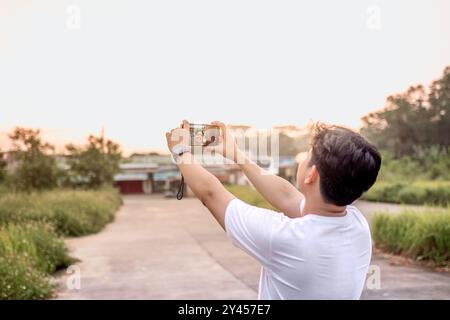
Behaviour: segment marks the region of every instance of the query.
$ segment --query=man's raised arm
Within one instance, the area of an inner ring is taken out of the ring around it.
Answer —
[[[224,223],[226,209],[231,200],[235,198],[229,191],[225,189],[218,179],[200,165],[196,163],[193,155],[189,151],[177,155],[178,167],[186,182],[197,197],[210,211],[221,226],[225,229],[225,221]],[[188,123],[184,120],[182,128],[178,128],[166,133],[166,136],[169,149],[170,149],[172,153],[175,146],[184,146],[188,147],[183,149],[188,151],[189,138]]]

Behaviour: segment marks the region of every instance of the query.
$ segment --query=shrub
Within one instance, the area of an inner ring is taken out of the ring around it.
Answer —
[[[252,205],[273,210],[275,210],[262,196],[258,191],[249,186],[237,185],[225,185],[228,191],[229,191],[238,198],[242,200],[251,205]]]
[[[380,181],[375,184],[367,193],[363,194],[362,198],[366,200],[373,201],[394,202],[392,203],[398,202],[398,192],[404,188],[405,184],[401,183],[396,183],[384,182]]]
[[[409,204],[424,204],[445,206],[450,204],[450,181],[419,181],[408,184],[402,183],[379,181],[366,193],[362,197],[363,200],[386,202]]]
[[[393,202],[395,202],[411,204],[422,204],[426,202],[427,202],[427,196],[429,193],[426,188],[416,187],[418,186],[408,185],[410,186],[405,186],[398,191],[396,195],[396,201]]]
[[[4,183],[0,183],[0,197],[8,192],[8,188],[7,187]]]
[[[66,267],[73,261],[68,255],[68,251],[63,239],[59,238],[50,225],[42,223],[28,223],[20,225],[8,225],[0,228],[0,256],[13,255],[22,254],[29,258],[33,265],[40,271],[46,273],[51,273],[62,267]]]
[[[68,251],[61,236],[77,236],[96,232],[113,219],[114,213],[122,203],[119,195],[115,189],[104,189],[95,191],[72,190],[50,191],[29,194],[21,193],[6,193],[0,196],[0,299],[42,299],[51,297],[55,289],[48,278],[49,274],[60,268],[66,267],[72,263],[73,259],[68,256]]]
[[[367,193],[363,195],[363,199],[374,201],[380,201],[397,203],[447,205],[450,201],[450,148],[444,148],[436,146],[421,148],[416,146],[412,154],[396,158],[388,152],[382,151],[383,157],[381,169],[378,177],[378,181]]]
[[[450,208],[445,209],[427,209],[423,211],[410,211],[406,210],[399,214],[385,213],[379,213],[375,215],[372,221],[372,234],[376,245],[382,249],[395,254],[403,254],[416,259],[421,259],[430,260],[439,264],[448,265],[450,258]]]
[[[52,225],[57,233],[66,236],[79,236],[94,233],[100,230],[109,222],[113,220],[115,212],[121,204],[121,199],[117,191],[112,189],[105,189],[95,191],[73,190],[66,190],[26,194],[18,193],[9,193],[0,198],[0,224],[19,223],[30,221],[46,222]]]
[[[21,225],[9,225],[0,227],[0,299],[41,299],[51,297],[54,289],[46,275],[60,268],[70,265],[73,261],[68,255],[68,251],[62,239],[58,237],[50,225],[41,223],[29,223]]]
[[[54,288],[45,274],[34,267],[27,256],[21,254],[19,255],[14,255],[8,254],[6,255],[0,255],[0,300],[38,299],[44,299],[52,296]]]

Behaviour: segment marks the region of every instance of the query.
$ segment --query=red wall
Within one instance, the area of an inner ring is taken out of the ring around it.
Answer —
[[[142,193],[144,193],[143,186],[143,181],[117,181],[119,182],[115,182],[115,186],[119,189],[122,194]]]

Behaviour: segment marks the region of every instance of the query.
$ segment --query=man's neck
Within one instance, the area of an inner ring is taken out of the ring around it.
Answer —
[[[341,217],[346,215],[346,206],[337,206],[332,204],[326,203],[321,199],[307,198],[305,196],[305,203],[301,215],[302,217],[308,214],[314,214],[323,216],[334,217]]]

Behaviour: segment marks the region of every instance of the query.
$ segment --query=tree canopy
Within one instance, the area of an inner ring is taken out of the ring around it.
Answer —
[[[69,157],[70,173],[72,180],[88,187],[97,188],[114,183],[113,182],[114,174],[118,172],[121,159],[121,155],[120,146],[116,143],[110,140],[106,140],[102,137],[89,136],[87,145],[82,147],[78,147],[72,144],[67,145],[66,148],[69,153]]]
[[[406,92],[390,96],[387,99],[385,107],[381,110],[370,113],[362,118],[363,125],[360,132],[380,148],[392,152],[396,157],[415,154],[417,148],[427,148],[432,146],[436,146],[446,150],[450,145],[450,65],[444,69],[442,77],[432,83],[428,89],[421,85],[410,87]]]
[[[54,150],[54,147],[48,143],[43,142],[41,138],[41,134],[40,130],[36,130],[17,127],[9,136],[13,145],[13,155],[17,161],[18,165],[12,177],[12,183],[14,187],[20,190],[25,191],[48,189],[52,188],[56,186],[61,172],[58,168],[54,157],[49,154]]]

